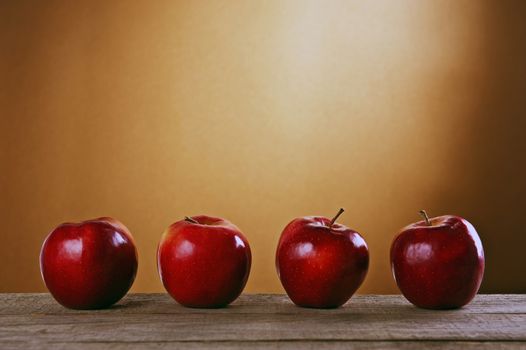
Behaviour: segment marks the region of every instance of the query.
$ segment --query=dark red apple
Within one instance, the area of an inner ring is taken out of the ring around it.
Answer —
[[[481,241],[473,225],[461,217],[449,215],[442,216],[429,219],[425,211],[420,211],[425,219],[407,226],[395,237],[391,247],[391,267],[396,282],[402,293],[410,302],[419,307],[433,309],[448,309],[462,307],[471,301],[478,291],[483,277],[485,260]]]
[[[295,219],[286,226],[281,235],[277,249],[276,258],[276,266],[279,278],[290,299],[298,306],[317,308],[334,308],[342,305],[349,300],[364,280],[368,269],[369,257],[367,244],[359,233],[335,222],[338,217],[344,212],[341,208],[337,215],[331,220],[325,217],[310,216]]]
[[[108,307],[121,299],[131,287],[135,278],[138,264],[137,252],[133,238],[127,228],[120,222],[112,218],[104,217],[86,221],[79,223],[65,223],[57,227],[48,235],[43,244],[40,255],[40,265],[42,277],[51,294],[63,306],[74,309],[96,309]]]
[[[163,285],[171,296],[182,305],[189,307],[212,308],[223,307],[235,300],[241,293],[245,286],[248,279],[251,265],[251,251],[247,240],[239,229],[232,223],[224,219],[201,215],[201,216],[188,217],[171,225],[164,233],[158,246],[158,269]]]

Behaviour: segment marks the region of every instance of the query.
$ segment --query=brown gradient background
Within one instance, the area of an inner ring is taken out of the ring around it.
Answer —
[[[424,207],[433,215],[452,213],[467,217],[478,229],[485,247],[487,266],[482,292],[526,292],[525,214],[526,210],[526,2],[522,1],[194,1],[10,1],[0,3],[0,143],[0,233],[0,291],[45,291],[39,272],[38,257],[41,242],[58,223],[106,215],[118,218],[130,228],[138,244],[140,265],[133,292],[163,291],[156,270],[156,246],[164,227],[186,215],[205,213],[229,218],[244,231],[252,246],[254,262],[246,292],[282,292],[274,267],[275,246],[282,228],[294,217],[312,214],[332,216],[341,205],[347,209],[341,221],[362,233],[370,247],[371,267],[360,293],[397,293],[390,271],[388,257],[390,242],[400,227],[417,220],[417,211]]]

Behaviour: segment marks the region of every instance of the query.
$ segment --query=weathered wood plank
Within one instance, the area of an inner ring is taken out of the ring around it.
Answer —
[[[87,349],[95,347],[116,348],[140,346],[163,349],[183,344],[185,348],[209,346],[231,348],[235,343],[242,346],[297,348],[347,347],[351,345],[356,348],[415,348],[415,344],[425,342],[426,346],[442,349],[454,344],[476,348],[526,348],[526,295],[480,295],[465,309],[446,311],[432,311],[415,308],[399,296],[357,296],[343,308],[332,310],[321,310],[297,308],[284,295],[244,295],[229,308],[213,310],[191,309],[181,307],[165,294],[140,294],[130,295],[113,308],[107,310],[85,311],[68,310],[60,306],[47,294],[2,294],[0,298],[0,347],[17,349],[46,347]]]
[[[230,349],[306,349],[318,350],[331,349],[335,350],[346,349],[367,350],[392,349],[419,350],[423,349],[442,350],[460,349],[467,350],[516,350],[525,348],[525,344],[521,342],[478,342],[474,341],[456,342],[429,341],[397,342],[355,341],[295,341],[233,342],[226,342],[146,342],[142,343],[112,342],[85,343],[59,342],[48,343],[30,342],[2,343],[2,350],[30,350],[51,348],[55,350],[94,350],[107,349],[118,350],[151,349],[155,350],[178,349],[213,349],[217,350]]]
[[[136,315],[64,315],[59,316],[49,315],[9,316],[1,317],[0,338],[6,341],[20,341],[33,334],[46,341],[67,338],[82,342],[99,341],[196,341],[204,339],[212,341],[233,341],[237,340],[258,341],[278,339],[287,340],[490,340],[526,340],[526,315],[499,315],[495,314],[481,315],[450,315],[446,318],[439,315],[392,315],[388,318],[378,314],[312,314],[308,316],[289,314],[203,314],[181,315],[160,314]]]

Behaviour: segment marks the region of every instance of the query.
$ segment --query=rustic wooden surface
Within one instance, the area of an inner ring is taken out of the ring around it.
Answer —
[[[117,349],[218,348],[307,348],[316,349],[337,348],[378,349],[390,348],[399,349],[448,349],[452,348],[475,349],[526,349],[526,295],[480,295],[468,306],[460,310],[432,311],[415,308],[400,296],[356,296],[342,308],[331,310],[321,310],[297,308],[284,295],[244,295],[228,308],[214,310],[190,309],[177,305],[167,294],[131,294],[110,309],[93,311],[76,311],[66,309],[56,303],[49,294],[0,294],[0,349],[34,349],[41,348],[64,349]]]

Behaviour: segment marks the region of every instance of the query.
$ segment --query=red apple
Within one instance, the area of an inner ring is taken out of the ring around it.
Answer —
[[[188,217],[171,225],[164,233],[159,244],[157,256],[159,273],[163,284],[167,291],[176,301],[185,306],[190,307],[212,308],[223,307],[235,300],[241,293],[248,279],[251,265],[251,251],[247,240],[239,229],[232,223],[224,219],[202,215],[200,216]]]
[[[361,235],[345,226],[334,221],[344,212],[341,208],[337,215],[331,220],[325,217],[304,217],[295,219],[286,226],[281,235],[277,249],[276,258],[276,268],[282,284],[291,300],[298,306],[317,308],[334,308],[342,305],[349,300],[364,280],[368,269],[369,259],[368,247]]]
[[[48,235],[43,244],[40,255],[40,265],[42,277],[51,294],[63,306],[74,309],[96,309],[108,307],[121,299],[131,287],[135,278],[138,264],[137,252],[133,238],[127,228],[117,220],[105,217],[78,223],[65,223],[57,227]]]
[[[420,211],[425,219],[407,226],[395,237],[391,247],[391,267],[396,282],[402,293],[410,302],[419,307],[433,309],[448,309],[462,307],[471,301],[478,291],[483,277],[484,267],[484,254],[481,241],[474,227],[466,220],[457,216],[447,215],[429,219],[425,211]]]

